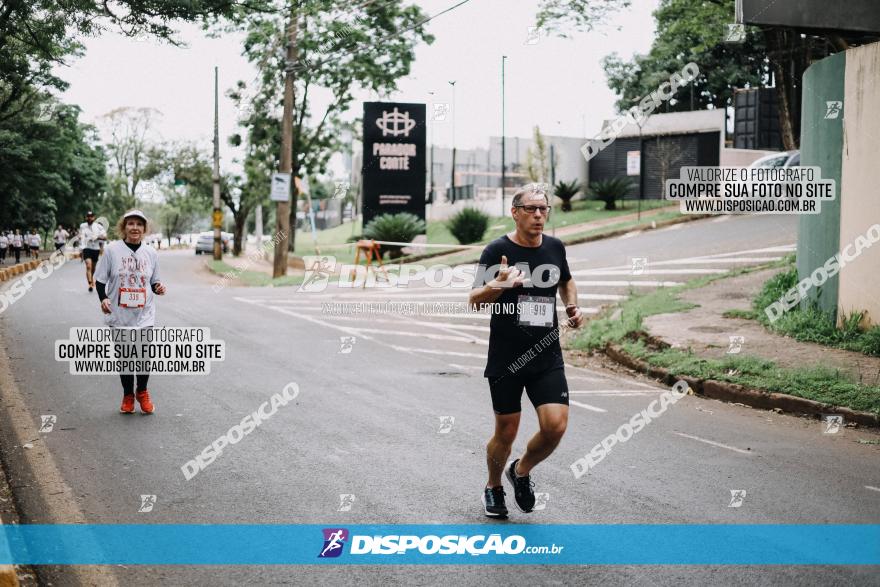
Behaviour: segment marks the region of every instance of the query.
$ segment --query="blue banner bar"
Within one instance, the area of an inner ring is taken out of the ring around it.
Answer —
[[[880,565],[880,525],[388,525],[155,525],[0,525],[0,543],[8,541],[8,551],[0,546],[0,564],[47,564],[208,565],[233,564],[274,565],[311,564],[565,564],[690,565]]]

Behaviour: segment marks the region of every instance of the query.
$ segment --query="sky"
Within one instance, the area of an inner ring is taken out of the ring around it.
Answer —
[[[488,137],[501,135],[501,55],[506,55],[506,136],[530,137],[536,124],[545,135],[592,136],[600,130],[602,120],[613,116],[615,96],[607,86],[600,60],[613,51],[625,58],[648,51],[654,34],[653,12],[660,0],[633,0],[632,6],[614,17],[607,25],[589,33],[572,32],[569,39],[540,35],[536,44],[526,43],[539,5],[538,0],[473,0],[429,22],[428,29],[436,38],[432,45],[419,44],[410,76],[398,80],[398,91],[383,97],[370,92],[356,92],[349,118],[361,115],[361,101],[378,100],[427,103],[453,103],[451,80],[455,81],[454,109],[444,122],[435,122],[431,141],[438,146],[452,146],[454,118],[455,144],[458,148],[488,147]],[[238,131],[235,108],[224,93],[239,80],[252,81],[256,70],[240,55],[242,36],[226,34],[221,38],[210,38],[196,25],[183,25],[177,28],[188,46],[181,48],[151,40],[138,40],[111,33],[85,40],[86,55],[56,72],[71,85],[62,98],[83,108],[83,121],[95,124],[101,115],[119,107],[153,107],[163,113],[156,127],[157,140],[197,142],[210,152],[213,129],[213,70],[219,66],[221,167],[234,166],[232,159],[243,154],[228,146],[225,138]],[[415,2],[430,16],[454,5],[458,0],[420,0]],[[315,103],[313,111],[322,113],[324,104]]]

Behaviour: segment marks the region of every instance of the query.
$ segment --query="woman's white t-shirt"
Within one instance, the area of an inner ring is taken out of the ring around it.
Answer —
[[[104,253],[99,260],[96,268],[95,280],[106,284],[105,292],[110,301],[111,313],[103,315],[106,326],[143,328],[154,326],[155,320],[155,295],[152,290],[152,285],[160,282],[157,252],[153,247],[142,243],[136,251],[132,251],[122,239],[109,243],[104,249]]]

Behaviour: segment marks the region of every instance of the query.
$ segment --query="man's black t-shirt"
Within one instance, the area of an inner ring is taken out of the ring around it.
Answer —
[[[546,235],[542,235],[542,244],[538,247],[527,247],[517,244],[505,235],[488,244],[481,255],[473,287],[482,287],[497,276],[502,255],[507,257],[508,267],[517,266],[532,278],[533,283],[504,290],[500,297],[491,306],[490,336],[485,377],[494,377],[516,373],[533,373],[564,365],[559,342],[558,321],[556,314],[556,296],[559,282],[566,282],[571,279],[564,246],[559,239]]]

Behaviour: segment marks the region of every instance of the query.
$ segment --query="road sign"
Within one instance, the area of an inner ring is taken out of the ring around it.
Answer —
[[[272,176],[270,197],[271,201],[276,201],[285,202],[289,200],[290,196],[290,191],[291,173],[274,173]]]
[[[632,151],[627,151],[627,176],[636,176],[640,175],[640,151],[636,150]]]

